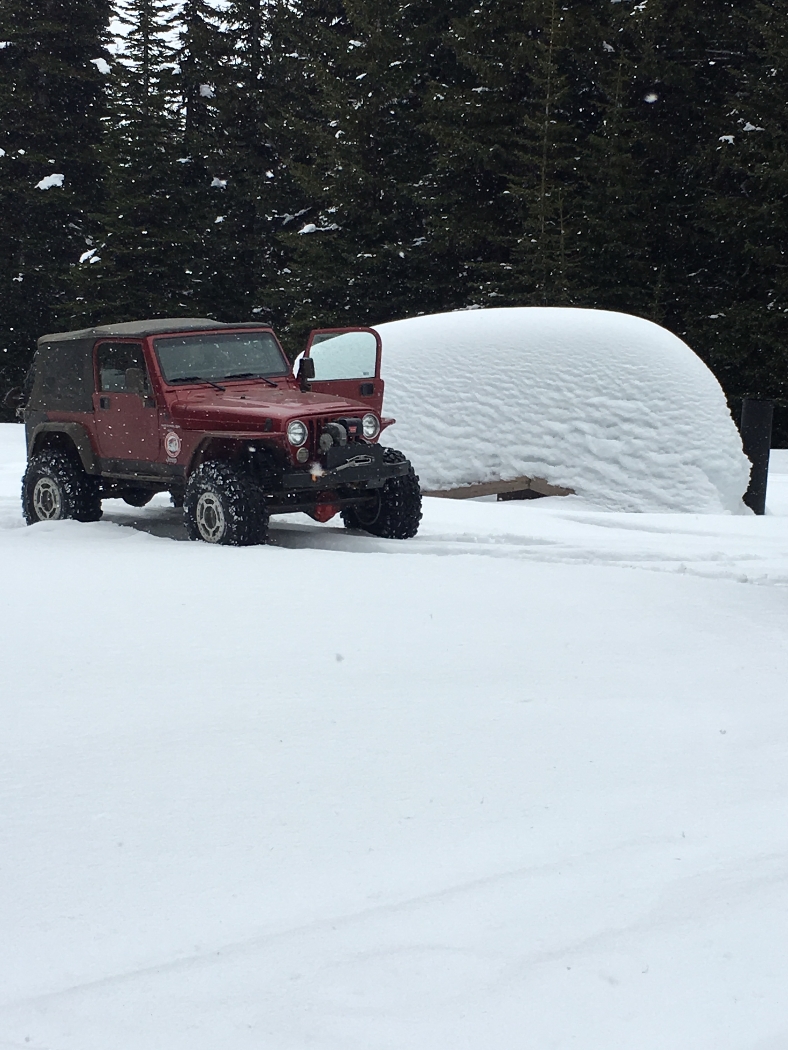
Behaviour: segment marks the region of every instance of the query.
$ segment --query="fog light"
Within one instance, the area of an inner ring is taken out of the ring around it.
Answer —
[[[307,448],[302,447],[298,449],[296,454],[296,458],[299,463],[304,463],[308,460],[309,456],[309,452]]]

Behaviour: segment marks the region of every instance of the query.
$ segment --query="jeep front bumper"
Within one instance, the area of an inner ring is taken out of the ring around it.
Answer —
[[[341,447],[335,447],[328,450],[325,465],[315,463],[307,466],[301,470],[285,472],[282,479],[282,486],[285,491],[295,492],[335,490],[348,485],[362,485],[368,488],[379,488],[390,478],[407,474],[411,468],[410,461],[385,462],[383,447],[374,444],[366,445],[355,443]]]

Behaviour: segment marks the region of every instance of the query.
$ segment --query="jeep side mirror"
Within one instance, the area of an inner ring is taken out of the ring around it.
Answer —
[[[314,379],[315,375],[315,362],[310,358],[306,357],[302,357],[299,363],[297,377],[300,383],[302,390],[307,390],[309,381]]]
[[[24,417],[24,412],[28,398],[28,393],[21,387],[19,388],[13,388],[8,391],[2,401],[3,406],[13,410],[15,416],[18,421],[23,421]]]
[[[24,404],[25,399],[24,390],[20,387],[16,387],[8,390],[2,401],[2,406],[16,409]]]
[[[142,398],[147,395],[145,375],[142,369],[134,367],[125,369],[125,388],[126,392],[136,394]]]

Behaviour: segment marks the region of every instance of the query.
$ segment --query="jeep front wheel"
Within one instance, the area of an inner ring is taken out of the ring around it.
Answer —
[[[99,480],[87,474],[79,461],[76,453],[71,454],[61,449],[50,449],[37,454],[30,459],[23,479],[22,490],[23,513],[28,525],[42,521],[70,519],[86,522],[100,520],[101,512]]]
[[[186,487],[184,503],[184,517],[189,538],[215,544],[242,546],[265,543],[268,521],[263,501],[250,479],[227,463],[207,462],[199,466],[191,475]]]
[[[417,476],[411,466],[407,474],[390,478],[362,504],[345,508],[341,513],[346,528],[359,529],[383,538],[406,539],[416,536],[422,515],[422,498]],[[383,456],[384,462],[404,462],[406,458],[401,452],[393,449],[384,449]]]

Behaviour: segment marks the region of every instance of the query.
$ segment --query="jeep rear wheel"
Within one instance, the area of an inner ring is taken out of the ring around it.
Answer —
[[[248,476],[227,463],[207,462],[198,467],[191,475],[187,484],[184,502],[184,519],[190,539],[217,544],[240,546],[264,543],[267,535],[268,519],[262,497]]]
[[[76,452],[72,454],[62,449],[50,449],[37,454],[30,459],[23,479],[22,492],[23,511],[27,525],[42,521],[70,519],[86,522],[99,520],[101,516],[100,488],[98,479],[87,474],[78,459]]]
[[[381,489],[376,490],[365,503],[343,509],[341,515],[346,528],[359,529],[383,538],[406,539],[416,536],[422,515],[422,501],[418,478],[411,467],[407,474],[388,479]],[[401,452],[393,449],[384,449],[383,456],[385,463],[404,462],[406,458]]]

